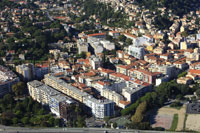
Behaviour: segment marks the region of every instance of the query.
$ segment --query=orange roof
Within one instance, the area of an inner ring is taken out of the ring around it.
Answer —
[[[92,37],[93,36],[101,36],[106,34],[104,33],[96,33],[92,34],[88,34],[88,36]]]
[[[106,73],[111,74],[109,73],[114,73],[115,71],[109,69],[99,68],[100,72]]]
[[[190,68],[189,73],[197,75],[200,75],[200,70],[192,69],[191,70]]]
[[[130,103],[130,101],[128,101],[120,100],[120,103],[124,105],[129,105]]]
[[[138,38],[136,36],[129,33],[125,33],[123,34],[131,37],[136,38]]]
[[[98,81],[97,83],[104,86],[106,85],[110,85],[110,82],[108,82]]]

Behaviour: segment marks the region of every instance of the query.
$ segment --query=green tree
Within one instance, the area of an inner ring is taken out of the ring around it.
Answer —
[[[26,87],[25,83],[23,82],[19,82],[17,83],[12,86],[12,90],[16,96],[19,96],[24,94]]]

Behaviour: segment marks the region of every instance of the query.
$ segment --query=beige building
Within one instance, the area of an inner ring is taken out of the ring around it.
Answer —
[[[52,76],[48,74],[49,75],[45,75],[45,79],[44,80],[45,84],[46,84],[58,90],[59,91],[60,91],[65,94],[72,97],[73,98],[81,102],[83,102],[83,98],[86,96],[88,96],[88,94],[84,92],[83,92],[77,88],[72,86],[71,85],[66,83],[60,79],[59,79],[56,77]]]

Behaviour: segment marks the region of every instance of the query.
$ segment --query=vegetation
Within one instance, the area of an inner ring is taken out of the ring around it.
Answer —
[[[185,72],[183,72],[178,75],[178,78],[183,77],[185,77],[187,74],[187,72],[183,71]]]
[[[172,123],[170,130],[173,131],[175,131],[177,127],[178,123],[178,114],[174,114],[173,120]]]
[[[123,115],[135,114],[131,118],[133,122],[131,125],[128,125],[129,128],[135,128],[144,129],[144,125],[145,125],[145,129],[151,128],[147,126],[148,124],[148,119],[145,120],[143,116],[147,111],[152,109],[156,107],[160,107],[164,105],[169,99],[174,99],[178,96],[182,97],[187,94],[191,94],[199,87],[196,87],[192,89],[188,89],[188,87],[187,85],[183,85],[177,84],[174,80],[169,82],[163,83],[157,87],[155,87],[153,92],[149,92],[145,94],[145,96],[139,98],[136,102],[132,104],[128,107],[127,108],[122,110],[121,113]],[[143,126],[140,125],[142,124]],[[139,110],[141,111],[138,111]]]
[[[4,125],[23,126],[35,126],[50,127],[61,126],[61,120],[57,118],[55,118],[52,114],[51,115],[47,109],[46,109],[40,104],[29,97],[27,97],[23,100],[14,100],[14,99],[13,95],[9,94],[7,94],[1,99],[0,100],[0,111],[1,115],[0,119],[0,123]]]
[[[178,102],[175,102],[171,104],[170,107],[177,108],[175,109],[180,109],[182,107],[182,103]]]
[[[108,4],[102,3],[95,0],[80,0],[78,1],[71,1],[71,3],[84,8],[82,8],[82,12],[85,14],[83,16],[83,14],[79,17],[73,14],[69,14],[69,15],[72,19],[74,22],[78,23],[82,22],[86,20],[91,20],[91,22],[95,22],[95,19],[98,18],[102,24],[103,24],[115,27],[128,27],[132,25],[132,23],[126,20],[127,18],[126,14],[125,14],[121,11],[116,11]],[[81,27],[83,27],[82,26],[86,28],[86,30],[92,29],[95,26],[92,24],[87,25],[87,23],[83,23]],[[96,18],[91,16],[94,16],[95,14]]]
[[[183,16],[185,14],[189,13],[189,12],[199,8],[200,2],[199,4],[199,0],[189,0],[191,1],[185,0],[160,0],[162,1],[154,0],[136,0],[136,3],[142,6],[144,6],[152,11],[158,10],[159,8],[166,7],[167,10],[172,10],[173,13],[179,16]]]
[[[24,94],[26,90],[26,86],[24,82],[19,82],[15,84],[12,86],[12,92],[14,92],[15,96],[19,96]]]

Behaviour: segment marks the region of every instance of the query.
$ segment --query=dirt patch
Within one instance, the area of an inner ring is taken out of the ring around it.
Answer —
[[[182,131],[184,128],[184,122],[186,109],[185,105],[179,110],[174,108],[164,107],[163,107],[158,110],[156,115],[154,116],[153,121],[154,121],[152,125],[152,127],[162,127],[166,129],[170,129],[173,119],[174,114],[178,114],[178,124],[176,130],[177,131]]]
[[[200,131],[200,114],[188,114],[185,127],[187,131],[188,130]]]

